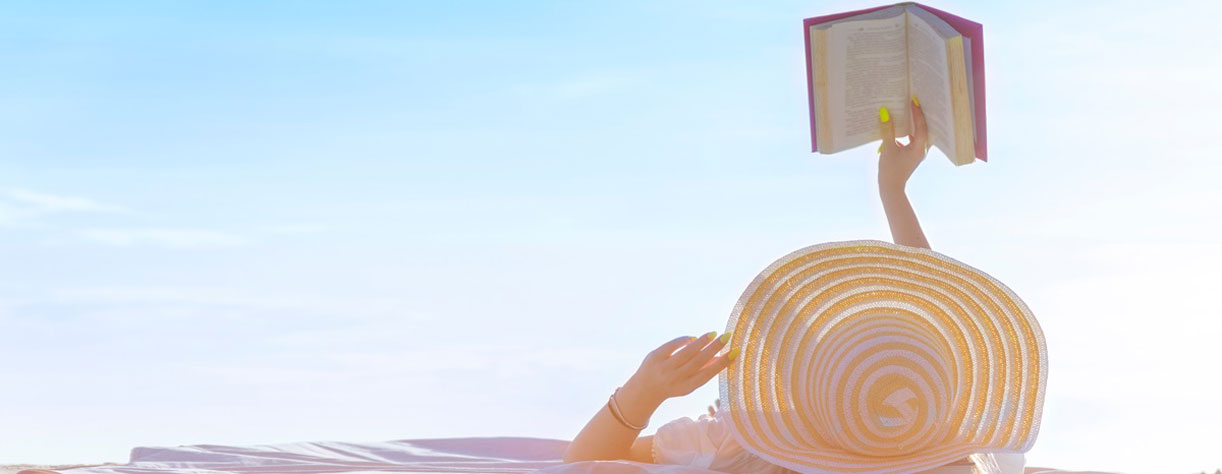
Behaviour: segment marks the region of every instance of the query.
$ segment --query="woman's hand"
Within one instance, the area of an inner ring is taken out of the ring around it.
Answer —
[[[890,121],[886,108],[880,109],[880,124],[884,138],[881,146],[878,175],[880,196],[895,244],[929,249],[930,247],[913,209],[905,194],[906,183],[913,172],[926,155],[928,144],[928,133],[925,120],[916,98],[913,97],[913,133],[909,135],[910,143],[902,146],[896,142],[894,136],[894,124]]]
[[[728,333],[719,338],[715,338],[715,330],[697,338],[686,336],[671,340],[649,353],[629,382],[639,390],[648,393],[650,398],[660,401],[689,394],[706,383],[728,365],[738,353],[736,349],[721,355],[716,354],[726,345],[730,338]]]
[[[601,408],[564,451],[562,458],[565,463],[593,460],[628,459],[644,462],[653,462],[649,449],[649,437],[638,438],[639,431],[635,425],[646,425],[660,404],[668,398],[686,395],[703,385],[713,376],[726,367],[734,357],[736,350],[718,357],[717,353],[730,339],[728,333],[719,339],[714,339],[715,331],[698,338],[686,336],[671,340],[649,353],[637,371],[614,395],[620,415],[612,414],[609,401]]]
[[[909,142],[906,146],[900,144],[895,140],[894,126],[885,107],[880,109],[880,118],[883,138],[880,150],[880,158],[878,170],[878,177],[880,189],[886,191],[902,191],[907,181],[915,169],[926,156],[928,147],[928,134],[926,122],[918,101],[913,97],[912,115],[913,131],[909,136]]]

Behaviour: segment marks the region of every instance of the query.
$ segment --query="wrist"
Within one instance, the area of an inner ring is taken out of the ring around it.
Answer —
[[[625,411],[627,416],[634,416],[633,422],[644,422],[664,402],[667,397],[635,376],[632,376],[619,390],[616,399],[622,411]]]

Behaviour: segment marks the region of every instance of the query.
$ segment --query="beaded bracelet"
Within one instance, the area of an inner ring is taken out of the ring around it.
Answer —
[[[621,412],[616,401],[615,396],[622,386],[616,389],[609,399],[608,405],[612,414],[621,424],[630,429],[635,430],[643,430],[648,426],[649,420],[647,419],[644,425],[639,426],[635,426],[626,421]]]

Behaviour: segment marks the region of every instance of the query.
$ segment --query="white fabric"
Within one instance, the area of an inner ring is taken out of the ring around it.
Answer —
[[[689,417],[675,419],[658,428],[652,442],[654,461],[659,464],[672,464],[698,467],[720,472],[732,473],[787,474],[795,472],[770,463],[743,448],[729,431],[727,424],[721,416],[725,411],[716,411],[715,415],[702,414],[695,420]],[[976,456],[989,471],[974,470],[975,463],[945,465],[921,472],[920,474],[976,474],[983,471],[989,474],[1024,474],[1025,456],[1021,453],[989,453]]]
[[[131,450],[130,462],[125,465],[58,470],[61,474],[209,474],[232,473],[344,473],[349,474],[391,472],[440,473],[522,473],[562,465],[562,455],[570,442],[564,440],[518,437],[489,437],[485,438],[456,438],[422,439],[361,443],[329,441],[237,446],[215,445],[197,445],[170,447],[138,447]]]
[[[706,414],[701,414],[696,421],[689,417],[683,417],[671,421],[658,428],[653,438],[652,447],[654,462],[658,464],[673,464],[700,467],[720,472],[733,473],[784,474],[794,472],[770,463],[744,449],[729,432],[727,427],[718,416],[711,417]]]
[[[63,474],[205,474],[244,473],[275,474],[286,473],[353,474],[402,472],[425,473],[497,473],[532,472],[540,474],[721,474],[728,472],[688,465],[643,463],[625,460],[580,462],[565,464],[560,460],[570,441],[565,440],[521,437],[475,437],[469,438],[419,439],[379,442],[349,442],[327,441],[245,446],[201,445],[170,447],[138,447],[132,450],[129,464],[57,470]],[[679,429],[686,422],[681,422],[661,430],[664,446],[671,446],[669,439],[677,442],[681,433],[692,433]],[[717,465],[733,451],[728,445],[718,445],[724,452],[703,458]],[[1031,474],[1070,473],[1065,471],[1028,468]]]

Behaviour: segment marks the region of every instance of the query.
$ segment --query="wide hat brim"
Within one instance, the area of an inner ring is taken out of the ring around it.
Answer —
[[[950,463],[976,452],[1018,453],[1029,451],[1038,434],[1047,375],[1046,347],[1042,331],[1028,307],[1008,287],[985,273],[937,252],[872,240],[821,243],[785,255],[759,274],[739,299],[725,330],[732,334],[726,350],[737,348],[740,354],[719,376],[720,398],[730,430],[743,448],[774,464],[800,472],[917,472]]]

